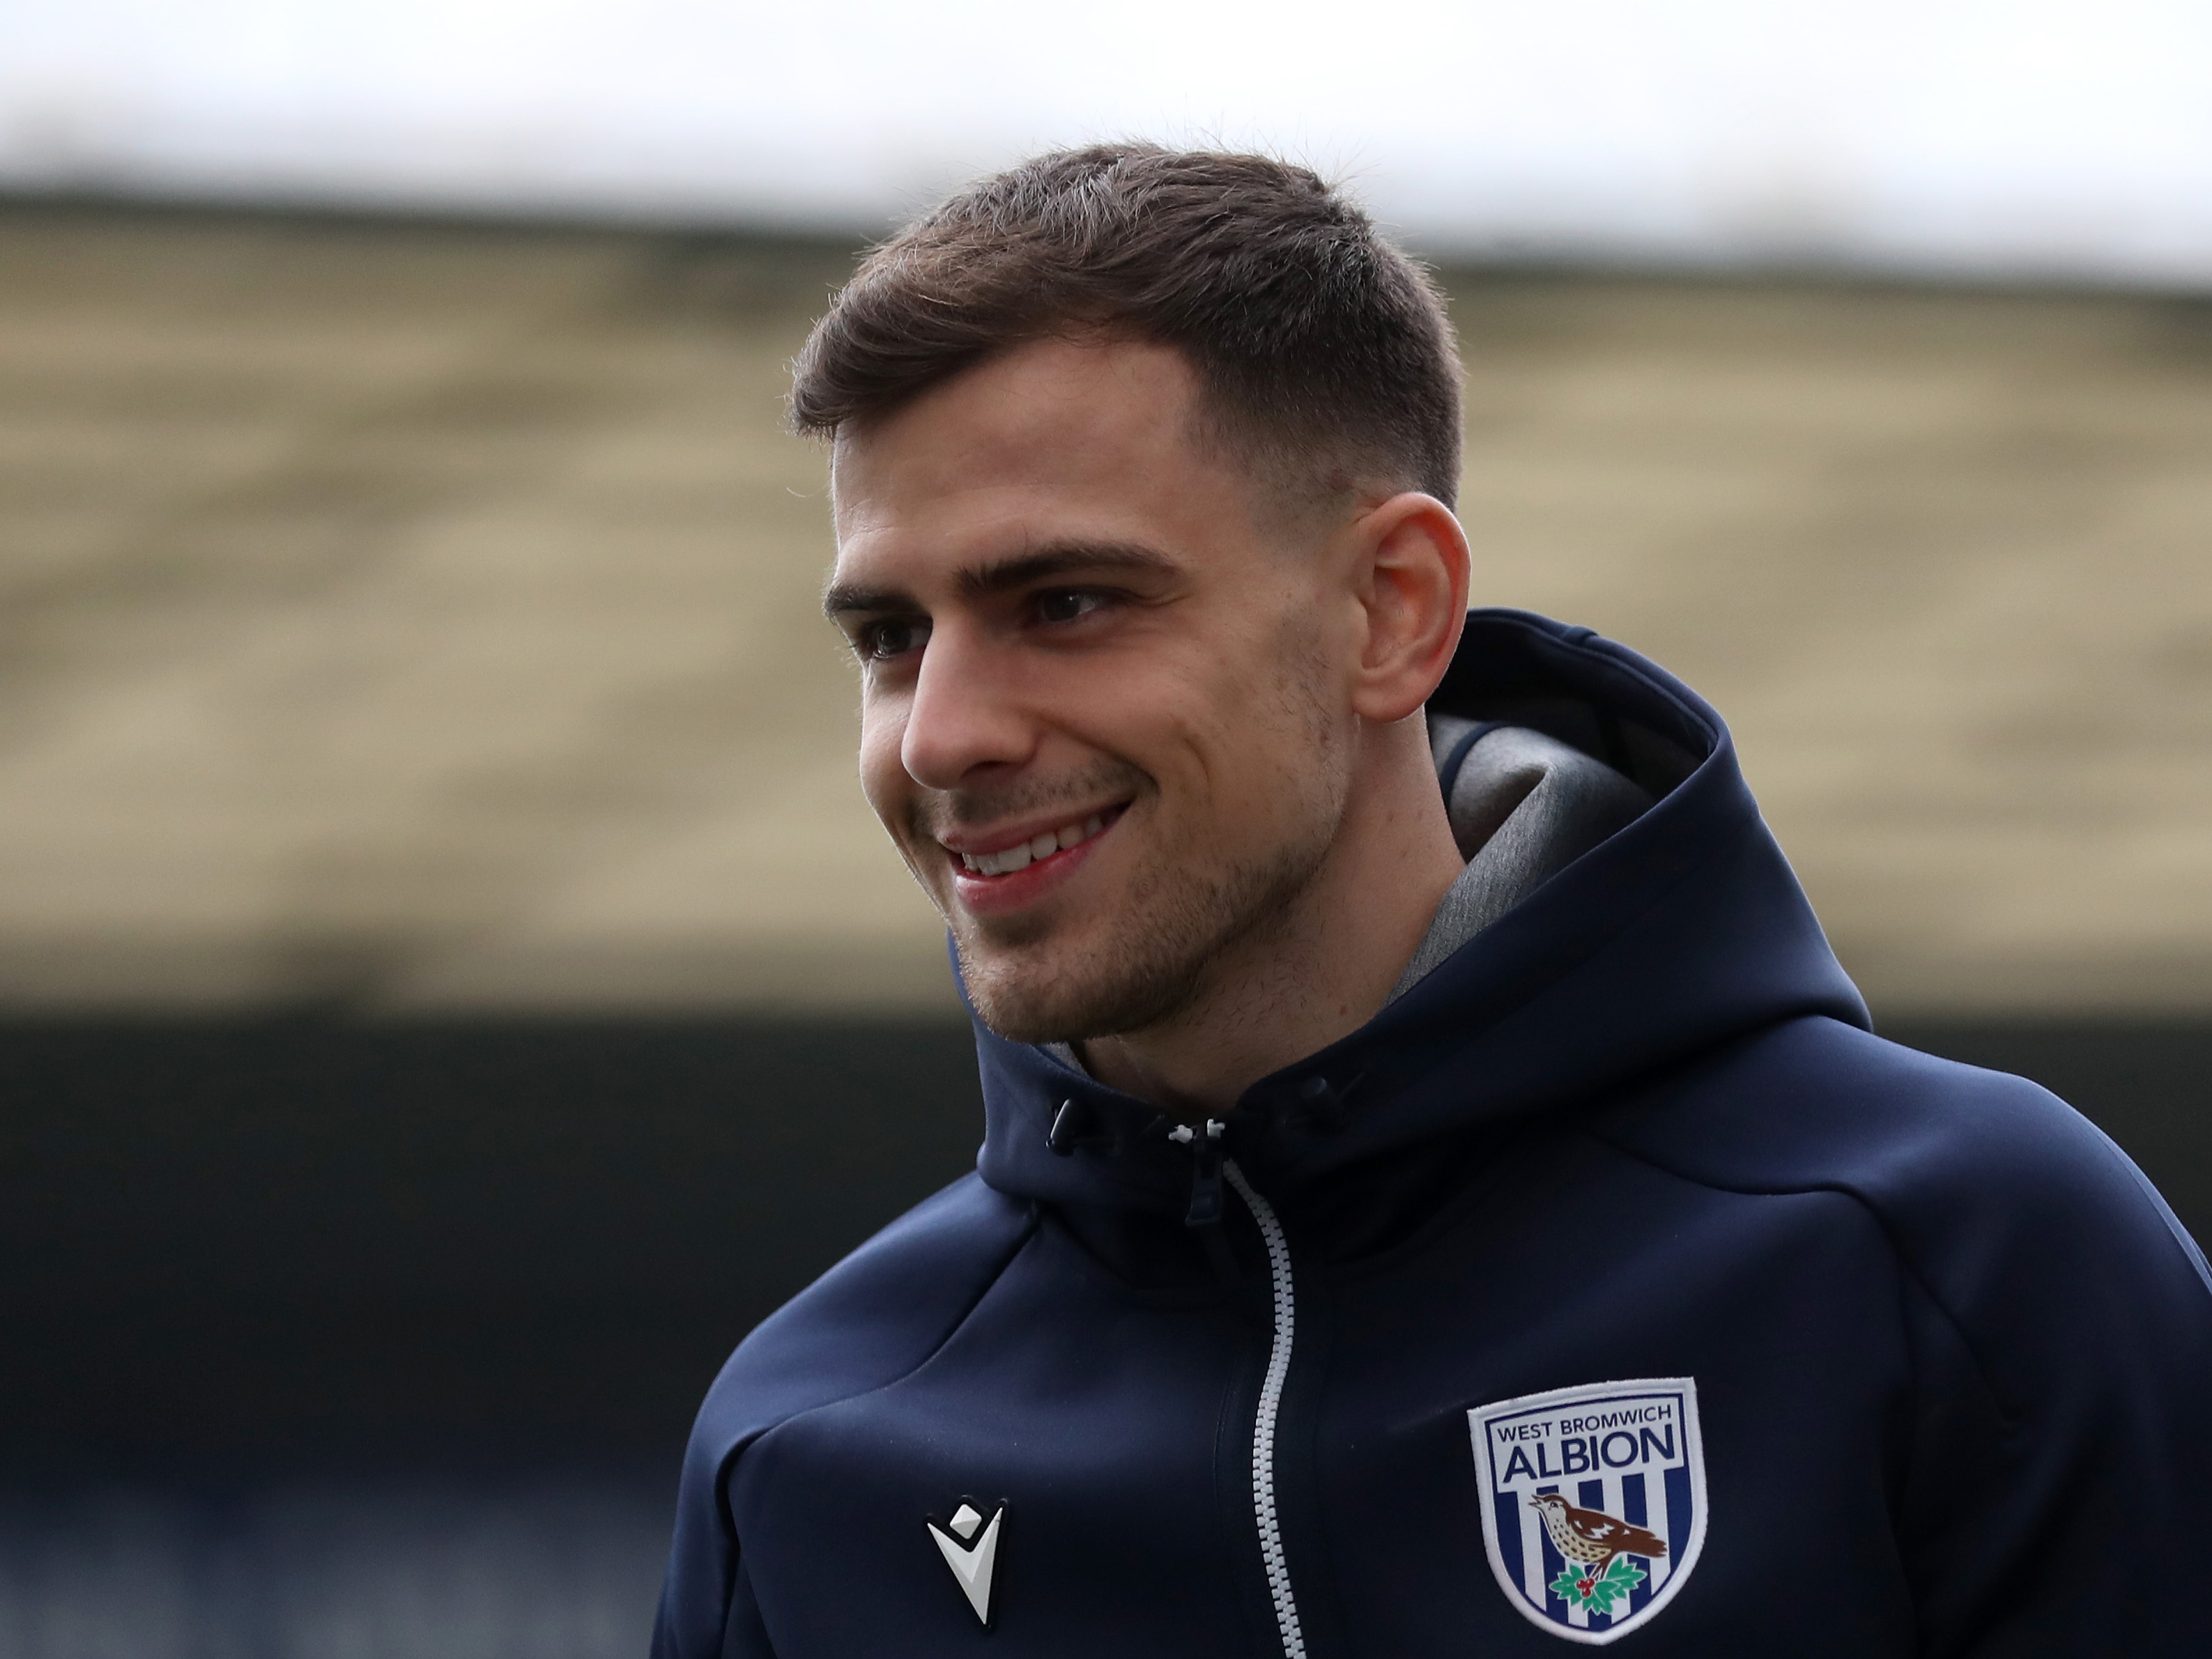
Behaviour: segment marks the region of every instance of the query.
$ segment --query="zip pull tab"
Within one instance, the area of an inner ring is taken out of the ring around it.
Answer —
[[[1182,1124],[1170,1132],[1169,1139],[1191,1148],[1194,1158],[1194,1171],[1186,1225],[1192,1228],[1218,1225],[1224,1215],[1222,1138],[1226,1126],[1221,1120],[1207,1119],[1200,1130]]]

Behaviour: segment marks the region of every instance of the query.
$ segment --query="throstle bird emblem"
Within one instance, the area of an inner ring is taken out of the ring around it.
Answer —
[[[1528,1504],[1538,1510],[1553,1544],[1565,1559],[1603,1570],[1616,1554],[1626,1553],[1649,1559],[1664,1557],[1668,1552],[1666,1541],[1647,1529],[1595,1510],[1573,1505],[1558,1492],[1543,1492],[1528,1498]]]

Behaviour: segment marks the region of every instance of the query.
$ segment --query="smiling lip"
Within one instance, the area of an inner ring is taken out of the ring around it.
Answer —
[[[951,864],[956,891],[965,907],[975,912],[1014,909],[1028,904],[1074,871],[1122,815],[1126,801],[1017,838],[999,831],[975,836],[968,847],[955,847],[940,842]]]

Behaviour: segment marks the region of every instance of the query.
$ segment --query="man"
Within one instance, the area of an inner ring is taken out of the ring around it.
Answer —
[[[752,1334],[713,1388],[691,1443],[655,1650],[661,1656],[1505,1656],[1632,1638],[1639,1655],[2156,1655],[2204,1652],[2212,1293],[2203,1257],[2123,1155],[2041,1090],[1880,1042],[1747,794],[1719,717],[1667,673],[1584,629],[1466,605],[1468,550],[1450,509],[1459,466],[1458,360],[1435,291],[1353,209],[1309,173],[1261,159],[1122,146],[1045,156],[957,197],[871,255],[796,363],[797,424],[830,438],[838,558],[827,605],[862,664],[861,772],[872,805],[947,921],[976,1024],[988,1119],[979,1170],[894,1224]]]

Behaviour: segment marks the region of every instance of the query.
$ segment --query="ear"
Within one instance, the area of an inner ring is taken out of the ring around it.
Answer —
[[[1382,725],[1402,720],[1422,707],[1448,668],[1462,630],[1469,583],[1469,551],[1465,534],[1454,514],[1434,497],[1419,492],[1404,492],[1386,500],[1354,521],[1354,576],[1364,635],[1354,677],[1353,707],[1360,717]]]

